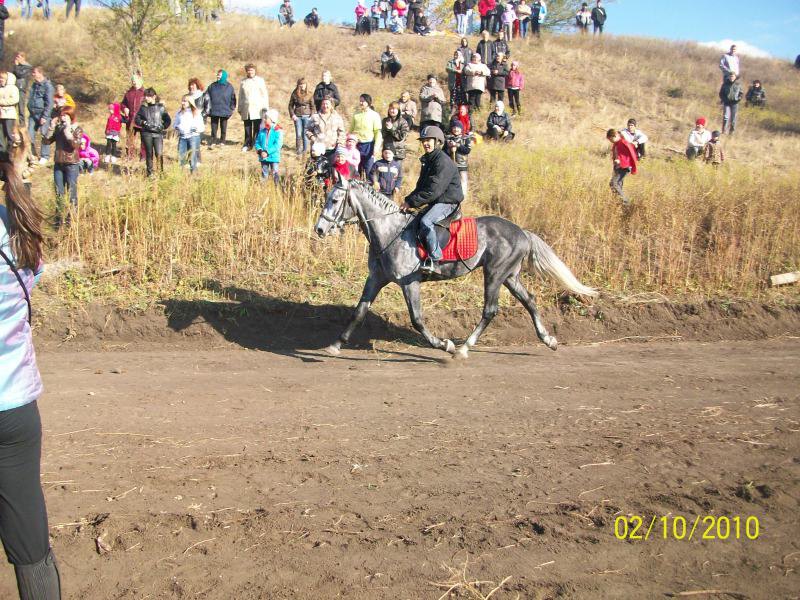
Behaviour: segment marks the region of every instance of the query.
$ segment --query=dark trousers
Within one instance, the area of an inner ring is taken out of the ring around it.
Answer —
[[[509,106],[511,110],[517,113],[521,113],[520,93],[520,89],[514,89],[508,88],[508,96]]]
[[[228,121],[229,117],[224,117],[210,116],[211,130],[211,143],[225,143],[226,139]],[[219,129],[219,139],[217,135]]]
[[[593,33],[596,34],[599,32],[599,34],[602,34],[604,25],[593,21]]]
[[[532,19],[531,20],[531,24],[532,34],[536,36],[537,37],[541,37],[541,25],[538,20],[539,19],[534,18]]]
[[[492,101],[503,101],[504,99],[505,90],[496,90],[492,89],[494,90],[490,90],[490,97]]]
[[[623,187],[625,177],[632,171],[628,168],[622,168],[615,166],[613,175],[609,183],[610,187],[614,193],[620,196],[624,205],[628,205],[630,203],[624,192]]]
[[[15,565],[29,565],[41,561],[49,551],[49,534],[45,502],[40,482],[41,436],[41,423],[36,401],[21,407],[0,412],[0,536],[9,562]]]
[[[70,15],[71,10],[74,6],[75,12],[75,18],[77,19],[79,15],[81,6],[81,0],[66,0],[65,5],[66,3],[66,18],[68,19]]]
[[[487,31],[491,31],[492,25],[493,20],[491,14],[486,16],[481,16],[480,21],[480,32]]]
[[[637,153],[637,157],[640,159],[645,157],[646,155],[646,144],[644,143],[640,143],[636,148]]]
[[[80,168],[78,164],[55,163],[54,166],[54,182],[56,193],[56,219],[57,224],[64,212],[64,202],[65,188],[68,188],[69,194],[69,201],[73,208],[77,209],[78,199],[78,177],[80,172]]]
[[[467,94],[469,101],[470,106],[474,109],[480,109],[481,105],[481,101],[482,91],[478,90],[469,90]]]
[[[117,144],[117,140],[106,138],[106,147],[105,154],[108,156],[115,156]]]
[[[146,171],[148,176],[152,175],[154,171],[154,159],[157,161],[158,169],[163,171],[163,135],[145,132],[141,132],[142,141],[145,151]]]
[[[18,113],[18,122],[21,128],[26,125],[26,115],[27,91],[20,89],[19,92],[19,104],[17,105]]]
[[[0,146],[4,151],[9,152],[13,144],[14,128],[17,123],[17,119],[0,119]]]
[[[243,121],[244,125],[244,132],[245,136],[244,145],[249,149],[253,149],[259,129],[260,119],[249,119]]]
[[[360,156],[359,169],[358,168],[359,174],[366,178],[368,176],[374,162],[373,153],[374,155],[374,141],[369,142],[358,143],[357,146]]]

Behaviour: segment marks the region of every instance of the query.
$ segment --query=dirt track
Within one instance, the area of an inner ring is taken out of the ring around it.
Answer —
[[[660,598],[670,592],[716,589],[738,592],[752,598],[797,598],[800,585],[799,501],[800,341],[780,340],[763,342],[616,344],[564,347],[554,354],[542,346],[481,349],[465,364],[441,364],[437,353],[397,344],[392,351],[349,350],[336,360],[315,351],[270,352],[241,350],[225,343],[218,349],[182,347],[124,352],[39,352],[47,391],[41,402],[46,437],[43,470],[53,535],[67,597],[94,600],[117,598],[439,598],[451,585],[479,580],[483,596],[505,580],[491,598]],[[698,515],[758,516],[762,528],[758,540],[620,541],[614,538],[615,515],[684,515],[690,522]],[[0,598],[13,598],[13,574],[9,568],[0,571]],[[97,535],[111,547],[110,553],[97,554]],[[455,586],[462,598],[478,598]]]

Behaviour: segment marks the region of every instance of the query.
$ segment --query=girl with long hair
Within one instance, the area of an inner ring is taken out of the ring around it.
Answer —
[[[0,165],[0,175],[4,180],[5,205],[0,205],[0,498],[0,537],[9,561],[14,565],[20,600],[57,600],[61,598],[59,572],[50,546],[46,507],[40,479],[42,429],[37,402],[43,390],[34,352],[31,328],[30,293],[42,270],[42,213],[33,201],[13,162],[3,161]],[[18,149],[25,142],[21,141],[11,154],[25,154]]]
[[[190,172],[194,172],[199,162],[199,153],[201,134],[204,130],[204,120],[191,95],[183,95],[180,108],[173,119],[173,127],[179,135],[178,145],[179,161],[181,166],[186,165],[188,160]]]

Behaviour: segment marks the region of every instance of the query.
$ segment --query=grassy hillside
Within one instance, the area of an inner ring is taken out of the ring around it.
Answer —
[[[724,140],[728,163],[719,169],[688,163],[671,149],[682,150],[695,117],[705,114],[712,129],[720,128],[718,52],[691,45],[608,36],[601,40],[556,34],[538,43],[513,42],[512,51],[525,73],[524,116],[515,120],[516,140],[512,145],[480,145],[471,156],[471,199],[464,205],[467,214],[500,214],[542,235],[583,281],[616,296],[655,293],[678,299],[720,296],[785,300],[796,298],[796,289],[766,290],[766,276],[800,266],[800,171],[795,164],[800,148],[800,74],[784,62],[743,58],[744,79],[761,78],[767,90],[771,108],[762,111],[742,109],[736,137]],[[142,306],[160,297],[212,295],[204,282],[217,280],[295,300],[346,302],[356,299],[365,273],[366,243],[354,230],[341,238],[317,241],[310,231],[318,213],[292,179],[283,193],[258,182],[256,158],[233,147],[204,152],[202,169],[195,177],[179,170],[172,159],[162,179],[147,182],[138,163],[80,178],[80,219],[70,230],[50,236],[47,260],[79,265],[50,280],[44,288],[62,300],[101,300]],[[349,116],[360,93],[371,93],[380,112],[406,88],[415,96],[429,71],[443,75],[458,38],[376,35],[364,39],[337,28],[279,30],[273,22],[253,17],[227,16],[223,25],[196,25],[176,33],[145,74],[145,84],[155,86],[172,113],[191,75],[209,82],[217,68],[226,68],[237,86],[244,62],[255,61],[267,81],[272,104],[280,109],[288,127],[285,172],[299,172],[286,105],[296,79],[305,75],[313,86],[324,68],[330,69],[343,94],[343,111]],[[128,78],[113,54],[95,48],[91,26],[102,14],[89,10],[79,23],[9,22],[8,55],[25,48],[31,63],[42,64],[54,82],[63,82],[79,103],[79,119],[101,146],[107,101],[121,99]],[[632,115],[651,138],[650,153],[639,174],[628,178],[625,187],[638,208],[626,219],[607,188],[611,169],[604,129],[623,126]],[[430,287],[427,298],[441,306],[472,306],[480,296],[480,280],[475,276],[465,281]],[[382,81],[375,75],[379,53],[386,43],[393,43],[405,67],[396,81]],[[52,211],[52,171],[39,167],[34,182],[35,195]],[[228,138],[242,140],[240,120],[233,116]],[[382,297],[382,306],[401,305],[401,296],[393,291]],[[412,156],[405,186],[413,185],[419,167]],[[167,157],[176,158],[175,140],[167,142]]]

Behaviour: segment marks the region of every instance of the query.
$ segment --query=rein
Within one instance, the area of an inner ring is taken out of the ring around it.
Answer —
[[[386,213],[370,219],[367,219],[363,212],[360,202],[354,202],[351,196],[351,187],[346,188],[346,201],[342,203],[341,207],[336,217],[332,218],[323,213],[321,217],[338,228],[342,228],[347,225],[362,222],[365,226],[368,240],[371,246],[372,242],[370,231],[366,224],[402,212],[398,209],[392,212]],[[406,223],[399,231],[397,235],[383,248],[378,252],[379,256],[385,253],[406,230],[413,219],[414,215],[409,215]],[[342,218],[346,204],[349,204],[356,214],[354,218],[346,219]]]

